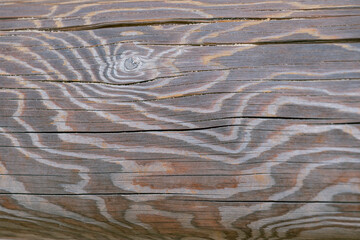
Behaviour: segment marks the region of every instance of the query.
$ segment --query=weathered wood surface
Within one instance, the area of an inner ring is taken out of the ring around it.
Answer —
[[[0,5],[0,236],[5,239],[178,239],[186,240],[216,239],[360,239],[360,2],[356,0],[319,0],[277,1],[273,0],[143,1],[75,1],[33,0],[9,1],[3,0]]]

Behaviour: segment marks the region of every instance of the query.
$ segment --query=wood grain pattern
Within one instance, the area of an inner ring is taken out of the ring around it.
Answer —
[[[189,240],[212,239],[360,239],[360,4],[358,0],[313,0],[291,1],[263,0],[139,1],[108,1],[3,0],[0,7],[0,239],[174,239]]]

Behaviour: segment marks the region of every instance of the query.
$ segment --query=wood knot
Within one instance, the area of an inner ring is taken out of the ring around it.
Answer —
[[[141,62],[140,58],[135,56],[132,56],[124,60],[124,66],[125,70],[130,71],[132,71],[138,68],[139,66],[140,68]]]
[[[161,67],[165,58],[168,64],[169,60],[166,59],[174,59],[172,58],[166,58],[162,55],[166,54],[162,51],[160,52],[148,47],[139,46],[136,44],[119,44],[121,45],[116,45],[114,49],[110,49],[111,54],[107,55],[105,59],[105,64],[99,69],[104,82],[114,82],[122,84],[134,83],[146,81],[155,78],[161,74],[159,69],[166,69]]]

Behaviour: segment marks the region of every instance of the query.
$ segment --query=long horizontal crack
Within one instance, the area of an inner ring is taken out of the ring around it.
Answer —
[[[317,204],[360,204],[360,201],[319,201],[313,200],[305,201],[307,200],[302,201],[298,200],[231,200],[201,199],[171,199],[174,201],[202,202],[235,203],[272,203],[295,204],[306,204],[310,203]],[[176,193],[153,193],[149,192],[127,193],[81,193],[83,194],[66,193],[17,193],[1,192],[0,195],[16,195],[39,196],[114,196],[145,195],[149,195],[180,196],[178,195],[185,196],[195,196],[208,195],[206,194],[198,194]]]
[[[203,72],[218,71],[235,70],[240,68],[226,68],[222,69],[213,69],[203,70],[183,71],[179,72],[179,74],[171,76],[166,76],[143,80],[135,82],[123,83],[117,83],[94,81],[87,81],[68,79],[69,80],[61,79],[48,79],[44,80],[32,79],[26,81],[33,82],[55,83],[64,84],[90,84],[97,85],[120,86],[125,86],[134,85],[152,82],[161,79],[168,79],[181,77],[185,76],[189,73]],[[229,82],[272,82],[270,81],[277,82],[308,82],[331,81],[359,81],[360,78],[323,78],[325,79],[318,78],[313,79],[249,79],[233,80],[229,80]],[[157,101],[160,99],[155,98],[153,99],[147,99],[134,101],[134,102],[145,101]],[[28,88],[23,88],[15,87],[11,88],[7,87],[0,87],[0,89],[30,89]],[[218,93],[208,93],[211,94],[220,94],[237,93],[235,92],[220,92],[222,93],[216,92]],[[189,94],[180,96],[174,97],[171,98],[181,98],[191,96],[193,96]],[[198,95],[206,95],[203,93],[199,93]],[[168,98],[160,98],[163,100]],[[21,76],[20,74],[15,76]],[[3,75],[0,74],[0,76],[5,76]]]
[[[179,129],[173,128],[175,129],[151,129],[133,130],[111,131],[13,131],[10,133],[17,134],[28,134],[32,133],[41,134],[117,134],[136,133],[159,132],[182,132],[197,131],[213,129],[222,128],[241,126],[246,126],[246,124],[229,124],[227,125],[220,125],[205,127]],[[331,125],[335,124],[340,125],[338,124],[347,125],[356,125],[360,124],[360,122],[345,122],[341,123],[316,123],[318,124],[322,124]],[[265,117],[249,117],[247,118],[266,119],[275,119],[270,117],[269,118]],[[301,120],[301,118],[289,118],[294,120],[296,119]],[[288,118],[279,118],[282,119],[290,119]],[[270,130],[268,131],[272,131],[274,130]]]
[[[103,23],[99,23],[84,25],[78,25],[66,27],[47,27],[31,28],[5,29],[1,29],[0,31],[29,31],[33,30],[38,31],[63,32],[69,31],[73,31],[94,30],[108,28],[132,27],[143,26],[166,25],[186,25],[203,24],[225,22],[253,21],[274,21],[297,20],[315,19],[334,18],[348,17],[352,17],[355,15],[336,15],[334,16],[319,16],[297,17],[281,17],[277,18],[275,17],[227,17],[205,18],[183,18],[163,19],[159,19],[127,21],[116,21]]]
[[[31,80],[29,81],[40,82],[59,83],[66,83],[66,84],[70,83],[89,84],[97,84],[115,86],[123,86],[134,85],[151,82],[155,81],[159,79],[166,79],[175,78],[183,76],[186,76],[183,74],[180,74],[172,76],[157,77],[150,79],[143,80],[134,82],[122,83],[115,83],[105,82],[91,81],[87,81],[69,80]]]
[[[60,17],[54,16],[56,17],[38,16],[9,16],[7,17],[0,17],[0,21],[3,20],[54,20],[54,18],[61,20],[77,19],[81,19],[81,16],[74,16]],[[314,11],[333,10],[344,10],[349,9],[351,10],[360,9],[360,7],[353,5],[347,6],[343,6],[339,5],[341,6],[318,7],[308,8],[290,8],[285,10],[292,11]],[[284,11],[284,9],[280,9],[274,8],[275,9],[266,8],[264,9],[257,9],[253,11]],[[325,17],[323,16],[317,16],[320,17]]]
[[[15,131],[10,133],[24,133],[29,134],[27,133],[47,134],[111,134],[132,133],[136,133],[157,132],[178,132],[193,131],[206,130],[211,129],[222,128],[238,126],[245,126],[240,124],[239,124],[236,124],[232,125],[222,125],[206,127],[193,128],[183,129],[152,129],[134,130],[114,131]]]
[[[58,21],[59,20],[80,19],[83,17],[79,16],[72,16],[60,17],[54,16],[54,17],[42,16],[8,16],[6,17],[0,17],[0,21],[3,20],[54,20],[55,17]],[[342,5],[338,6],[329,6],[306,8],[290,8],[285,10],[292,11],[316,11],[331,10],[329,11],[338,10],[347,10],[347,9],[351,10],[360,9],[360,7],[356,5],[340,6]],[[268,8],[264,8],[266,9],[255,9],[252,11],[267,11],[265,12],[274,11],[284,11],[284,9],[272,8],[274,9]],[[320,18],[324,17],[328,17],[328,15],[326,16],[314,16]]]
[[[213,43],[209,42],[199,43],[195,43],[173,44],[169,43],[161,44],[151,43],[147,44],[143,43],[138,45],[151,46],[191,46],[195,47],[214,46],[233,46],[252,45],[256,46],[267,45],[300,44],[330,44],[353,43],[360,43],[360,38],[343,38],[341,39],[307,39],[289,40],[267,41],[245,42],[240,42],[236,43],[230,42],[221,42]]]

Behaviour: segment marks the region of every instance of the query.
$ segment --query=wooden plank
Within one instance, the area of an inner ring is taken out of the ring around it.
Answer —
[[[1,1],[0,9],[0,238],[9,239],[229,239],[359,239],[360,233],[360,33],[359,22],[360,4],[357,0],[273,1],[248,0],[244,1],[54,1],[33,0],[29,1]]]

